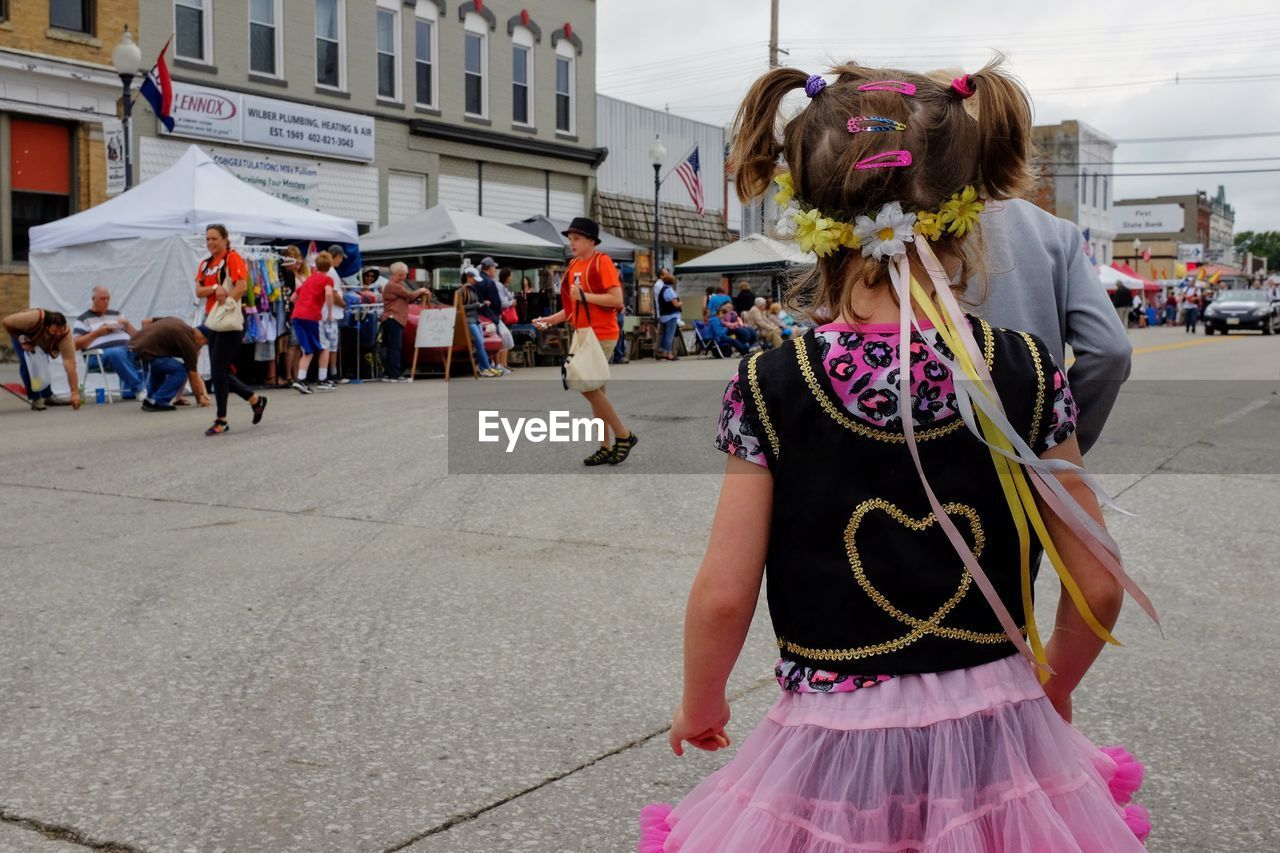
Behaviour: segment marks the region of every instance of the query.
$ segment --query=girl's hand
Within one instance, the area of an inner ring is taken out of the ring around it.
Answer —
[[[669,735],[669,743],[675,755],[683,756],[683,742],[705,751],[716,751],[730,745],[730,739],[724,729],[730,718],[730,709],[727,701],[722,699],[718,708],[707,714],[697,715],[687,714],[683,703],[677,708]]]
[[[574,302],[584,301],[583,289],[581,285],[573,285],[571,288],[571,297]]]
[[[220,285],[214,288],[214,294],[216,301],[221,302],[225,301],[228,297],[228,293],[226,289]]]

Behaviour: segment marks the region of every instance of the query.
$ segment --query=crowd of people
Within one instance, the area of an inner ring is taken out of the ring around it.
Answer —
[[[1191,279],[1177,286],[1164,288],[1163,294],[1156,298],[1146,299],[1142,291],[1133,291],[1120,282],[1110,296],[1118,316],[1127,328],[1145,328],[1155,326],[1181,326],[1185,332],[1194,334],[1209,308],[1219,296],[1220,290],[1199,280]],[[1280,302],[1280,283],[1271,282],[1264,284],[1259,282],[1249,289],[1265,292],[1269,301]]]
[[[731,296],[721,288],[707,287],[703,302],[702,314],[707,334],[706,344],[716,358],[731,352],[745,354],[756,348],[773,349],[810,326],[795,319],[777,300],[756,295],[749,281],[739,281],[737,295]]]

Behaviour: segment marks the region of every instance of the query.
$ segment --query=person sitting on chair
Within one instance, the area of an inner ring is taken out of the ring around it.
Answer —
[[[724,305],[717,311],[717,315],[731,337],[746,344],[749,349],[757,340],[758,336],[756,331],[743,322],[738,313],[731,304],[726,303],[729,309],[727,313],[723,312]]]
[[[783,337],[783,332],[780,325],[773,318],[766,308],[766,299],[762,297],[756,297],[752,308],[746,312],[743,318],[747,325],[757,333],[767,348],[774,348],[781,345]]]
[[[733,314],[732,305],[728,303],[723,303],[716,314],[712,316],[709,322],[710,333],[716,346],[722,348],[732,348],[744,354],[750,350],[750,345],[738,337],[733,336],[727,324],[729,315]]]
[[[77,317],[73,327],[74,342],[77,349],[84,351],[99,349],[103,365],[115,373],[120,381],[122,400],[132,400],[145,395],[146,386],[135,355],[128,347],[130,340],[139,331],[117,311],[110,308],[111,293],[103,284],[93,288],[90,309]]]

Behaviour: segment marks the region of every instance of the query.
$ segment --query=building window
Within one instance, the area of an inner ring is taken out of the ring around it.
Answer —
[[[399,98],[399,74],[398,47],[400,40],[399,12],[395,5],[401,0],[378,0],[379,5],[376,11],[377,91],[379,97],[394,100]]]
[[[1104,210],[1109,209],[1109,176],[1103,174],[1102,179],[1102,206]]]
[[[28,120],[14,116],[10,118],[9,129],[10,171],[11,177],[9,190],[12,215],[12,259],[24,262],[29,259],[29,229],[71,215],[72,165],[72,129],[69,125]]]
[[[316,83],[321,86],[342,89],[345,83],[343,45],[345,34],[345,0],[316,0]]]
[[[434,64],[434,58],[436,54],[436,20],[427,16],[435,13],[432,4],[418,4],[415,26],[415,81],[416,85],[415,100],[419,106],[434,108],[436,102]]]
[[[0,22],[8,21],[9,17],[8,0],[0,0]]]
[[[212,0],[175,0],[174,7],[175,56],[181,58],[204,63],[211,63],[211,38],[209,17],[211,13]]]
[[[521,44],[513,44],[513,69],[512,73],[513,87],[513,120],[516,124],[525,125],[532,125],[531,94],[530,79],[531,81],[532,48]]]
[[[49,4],[50,14],[50,26],[59,29],[90,34],[94,33],[94,0],[50,0]],[[7,19],[7,4],[3,16]]]
[[[557,45],[556,68],[556,131],[572,135],[575,124],[575,92],[576,88],[575,71],[576,62],[573,52],[573,47],[567,40],[563,40]]]
[[[1080,196],[1080,203],[1083,207],[1087,202],[1088,186],[1088,175],[1087,171],[1082,170],[1080,178],[1081,193]]]
[[[250,0],[249,22],[250,38],[250,70],[255,73],[273,76],[281,76],[279,64],[280,48],[280,0]]]
[[[483,117],[487,115],[486,69],[488,64],[487,47],[487,22],[480,16],[474,13],[468,13],[465,21],[464,48],[464,84],[465,112],[469,115]]]

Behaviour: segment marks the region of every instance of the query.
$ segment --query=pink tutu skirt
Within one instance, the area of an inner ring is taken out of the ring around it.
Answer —
[[[640,853],[724,851],[728,853],[1120,853],[1146,850],[1143,841],[1150,828],[1142,806],[1126,805],[1141,783],[1142,767],[1123,749],[1100,749],[1057,715],[1025,659],[1014,656],[985,665],[942,673],[904,676],[849,693],[784,693],[728,764],[705,780],[675,807],[651,804],[642,811]]]

